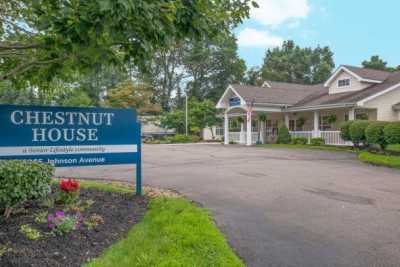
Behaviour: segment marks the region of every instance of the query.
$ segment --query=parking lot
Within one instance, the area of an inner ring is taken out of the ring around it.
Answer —
[[[210,210],[219,226],[235,250],[249,266],[400,266],[400,171],[366,165],[355,160],[356,155],[349,153],[289,149],[193,144],[195,145],[145,145],[143,149],[143,162],[144,184],[177,190]],[[57,174],[61,176],[73,176],[134,181],[134,167],[122,165],[67,169],[58,169]]]

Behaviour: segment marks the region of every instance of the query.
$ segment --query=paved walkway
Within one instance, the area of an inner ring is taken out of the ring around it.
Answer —
[[[220,228],[226,235],[233,247],[249,266],[400,266],[400,171],[366,165],[355,160],[355,155],[348,153],[233,146],[211,145],[144,145],[144,182],[151,185],[176,189],[211,210]],[[133,180],[134,168],[130,166],[108,166],[82,169],[58,169],[59,175]]]

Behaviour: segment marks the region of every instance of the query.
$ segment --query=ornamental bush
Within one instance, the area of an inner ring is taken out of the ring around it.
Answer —
[[[290,144],[291,140],[291,137],[288,128],[284,125],[280,127],[278,131],[277,143],[280,144]]]
[[[0,207],[5,208],[4,216],[9,217],[13,207],[17,206],[29,200],[42,198],[50,192],[50,184],[54,169],[51,165],[32,161],[11,160],[9,161],[0,161]]]
[[[351,141],[350,130],[350,128],[351,124],[355,121],[347,121],[343,123],[342,123],[340,127],[340,135],[343,140],[347,141]]]
[[[359,121],[355,121],[349,126],[351,140],[355,146],[357,146],[361,144],[361,143],[366,144],[367,140],[366,139],[365,131],[368,126],[369,126],[370,122],[369,121],[361,120],[357,120]]]
[[[308,143],[308,139],[305,137],[294,137],[295,138],[292,138],[291,142],[293,143],[291,144],[306,145]]]
[[[310,142],[311,145],[314,146],[321,146],[325,145],[325,140],[322,138],[312,138]]]
[[[368,144],[372,144],[379,145],[384,150],[387,145],[387,143],[384,136],[384,129],[388,122],[384,122],[376,121],[375,122],[371,122],[365,131],[366,140]]]
[[[384,129],[384,135],[385,141],[389,144],[400,144],[400,122],[391,122],[386,125]]]

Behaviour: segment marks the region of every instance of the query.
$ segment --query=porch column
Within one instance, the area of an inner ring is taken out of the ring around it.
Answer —
[[[285,125],[289,130],[289,114],[287,113],[285,113],[284,117]]]
[[[355,108],[353,108],[349,111],[348,115],[349,121],[351,121],[355,120]]]
[[[314,113],[314,123],[313,136],[314,138],[319,137],[320,137],[319,120],[319,113],[320,112],[316,111]]]
[[[266,122],[264,121],[259,121],[260,125],[260,142],[263,144],[265,144],[265,134],[266,136],[265,132]]]
[[[224,144],[227,145],[229,144],[229,119],[228,114],[229,113],[225,112],[224,117]]]
[[[252,144],[252,115],[251,113],[253,112],[247,112],[247,131],[246,144],[247,146],[251,146]]]
[[[240,138],[240,139],[239,143],[241,144],[245,144],[246,140],[245,142],[245,129],[244,124],[245,123],[241,122]]]

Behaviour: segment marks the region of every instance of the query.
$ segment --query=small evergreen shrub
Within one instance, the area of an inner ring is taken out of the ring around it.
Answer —
[[[351,124],[355,121],[347,121],[343,123],[342,123],[340,127],[340,135],[343,140],[347,141],[351,141],[350,128]]]
[[[350,132],[351,142],[352,140],[353,144],[357,146],[361,144],[361,143],[366,144],[366,138],[365,131],[367,127],[368,127],[370,123],[369,121],[359,120],[360,121],[355,121],[351,124],[349,128]]]
[[[384,136],[384,129],[387,124],[386,122],[374,121],[376,122],[371,122],[365,131],[366,140],[368,144],[372,144],[379,145],[384,150],[387,145],[387,143]]]
[[[308,139],[305,137],[295,137],[293,138],[292,138],[291,142],[293,143],[291,144],[298,145],[306,145],[308,143]]]
[[[5,208],[4,216],[9,217],[13,207],[17,206],[29,200],[45,197],[50,191],[50,184],[54,169],[51,165],[32,161],[10,160],[8,161],[0,161],[0,207]]]
[[[312,138],[310,142],[311,145],[314,146],[321,146],[325,145],[325,140],[322,138]]]
[[[386,125],[384,129],[384,137],[387,144],[400,144],[400,122],[391,122]]]
[[[288,128],[284,125],[280,127],[278,131],[277,143],[280,144],[290,144],[291,140],[291,137]]]

